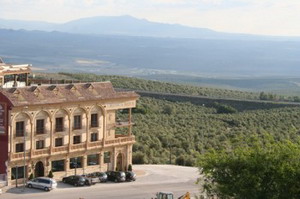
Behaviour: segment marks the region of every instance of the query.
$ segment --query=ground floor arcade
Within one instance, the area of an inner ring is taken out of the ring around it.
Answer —
[[[14,161],[8,163],[7,174],[7,184],[9,185],[22,184],[24,180],[24,175],[27,180],[31,175],[37,177],[44,176],[48,176],[51,170],[53,174],[53,178],[59,180],[63,177],[70,175],[78,174],[78,175],[90,173],[98,171],[104,171],[113,170],[124,171],[128,169],[128,165],[132,163],[132,143],[131,145],[127,145],[115,147],[105,148],[80,152],[64,153],[48,156],[43,156],[32,159],[21,159]]]

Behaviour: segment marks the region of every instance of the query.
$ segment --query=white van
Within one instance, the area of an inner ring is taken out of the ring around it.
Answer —
[[[30,188],[35,188],[42,189],[46,191],[49,191],[57,187],[57,183],[54,179],[46,177],[39,177],[34,179],[33,179],[27,182],[27,187]]]

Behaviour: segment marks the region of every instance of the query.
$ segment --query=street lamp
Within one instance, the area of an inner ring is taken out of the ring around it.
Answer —
[[[75,175],[77,175],[77,157],[75,157],[73,162],[72,162],[75,167]]]
[[[25,174],[26,170],[26,132],[24,132],[24,160],[23,175],[23,191],[25,191],[26,181],[26,172]]]

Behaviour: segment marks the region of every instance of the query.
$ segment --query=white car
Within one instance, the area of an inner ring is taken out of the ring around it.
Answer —
[[[42,189],[46,191],[49,191],[57,187],[57,183],[54,179],[46,177],[37,177],[39,178],[35,178],[27,182],[27,187],[30,188],[35,188]]]

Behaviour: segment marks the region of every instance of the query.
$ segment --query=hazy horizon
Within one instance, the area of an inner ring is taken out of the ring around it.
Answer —
[[[300,36],[300,25],[298,22],[300,18],[300,2],[296,2],[291,0],[282,1],[278,0],[225,0],[175,0],[171,1],[165,0],[133,0],[129,1],[113,0],[84,0],[80,1],[70,0],[55,0],[51,1],[39,0],[2,0],[0,10],[1,18],[6,19],[37,21],[62,23],[82,18],[97,16],[118,16],[129,15],[141,19],[145,19],[149,21],[171,24],[179,24],[191,27],[206,28],[222,32],[282,36]]]

